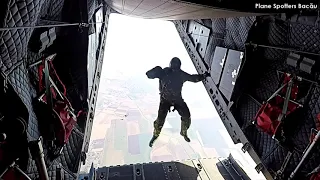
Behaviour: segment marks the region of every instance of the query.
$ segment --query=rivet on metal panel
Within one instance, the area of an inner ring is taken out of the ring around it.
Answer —
[[[200,169],[201,171],[202,167],[200,163],[199,162],[197,165],[198,169]]]
[[[226,120],[226,113],[222,111],[221,116],[222,119],[225,120]],[[236,133],[235,134],[236,136]]]
[[[101,180],[105,179],[105,173],[103,171],[100,176],[100,178]]]
[[[89,117],[91,121],[92,119],[93,121],[94,115],[94,114],[95,113],[91,112]]]
[[[218,107],[220,104],[221,103],[217,100],[215,100],[215,103]]]
[[[136,175],[138,176],[142,175],[141,174],[139,167],[137,170],[136,168]]]

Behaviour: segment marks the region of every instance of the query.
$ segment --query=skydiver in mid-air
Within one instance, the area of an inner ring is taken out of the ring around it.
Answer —
[[[189,109],[187,105],[184,101],[181,93],[184,82],[189,81],[194,83],[199,82],[211,75],[207,72],[199,75],[200,74],[191,75],[181,70],[181,62],[179,58],[175,57],[170,61],[170,66],[163,69],[159,66],[157,66],[150,70],[146,74],[149,79],[159,78],[160,103],[157,118],[154,122],[154,129],[153,136],[149,144],[150,147],[152,147],[154,142],[158,137],[165,122],[165,119],[172,106],[175,108],[172,110],[177,110],[181,118],[181,129],[180,133],[188,143],[190,140],[187,134],[187,131],[190,126],[191,122],[190,113]]]

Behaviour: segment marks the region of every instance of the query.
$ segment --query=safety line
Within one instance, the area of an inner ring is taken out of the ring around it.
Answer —
[[[300,50],[298,50],[290,48],[281,47],[266,45],[259,44],[253,43],[245,43],[246,46],[250,46],[257,47],[267,48],[279,50],[288,51],[299,53],[312,55],[319,56],[320,56],[320,54],[316,53],[308,52]]]
[[[62,23],[50,25],[44,25],[28,26],[24,26],[10,27],[6,27],[0,28],[0,31],[14,30],[23,29],[33,29],[31,28],[38,29],[36,28],[58,27],[74,26],[85,27],[89,27],[89,25],[100,24],[100,23],[103,24],[106,22],[98,22],[94,23]]]

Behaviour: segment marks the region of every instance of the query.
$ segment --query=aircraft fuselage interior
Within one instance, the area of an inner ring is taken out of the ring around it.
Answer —
[[[210,72],[210,76],[202,82],[208,94],[230,136],[235,144],[241,143],[243,152],[249,154],[256,164],[255,171],[264,175],[265,179],[320,179],[320,155],[318,139],[320,135],[320,58],[320,1],[312,0],[306,2],[288,1],[280,1],[275,4],[270,1],[262,1],[258,3],[250,1],[244,2],[235,0],[203,1],[171,0],[166,1],[158,0],[2,0],[0,4],[0,135],[0,180],[37,179],[41,180],[94,179],[104,180],[111,179],[157,180],[166,179],[219,179],[214,174],[219,174],[224,179],[251,179],[231,155],[223,159],[194,159],[181,162],[163,162],[110,167],[94,167],[86,174],[80,174],[80,167],[85,164],[88,151],[99,87],[110,14],[116,13],[139,18],[168,20],[173,23],[198,73]]]

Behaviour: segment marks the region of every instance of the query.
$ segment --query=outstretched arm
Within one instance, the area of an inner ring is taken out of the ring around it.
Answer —
[[[188,81],[196,83],[197,82],[199,82],[203,80],[207,77],[211,75],[207,72],[203,74],[192,74],[192,75],[185,72],[182,72],[182,74],[184,81]]]
[[[149,79],[160,78],[161,78],[161,77],[163,73],[163,69],[159,66],[157,66],[155,67],[150,70],[146,72],[146,74]]]

